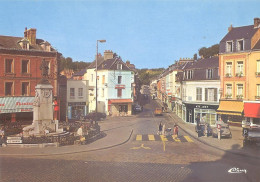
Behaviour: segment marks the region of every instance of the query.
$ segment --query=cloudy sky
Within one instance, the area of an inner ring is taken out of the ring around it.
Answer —
[[[231,24],[235,27],[240,26],[252,25],[254,17],[260,17],[260,0],[0,0],[0,35],[4,35],[22,37],[25,28],[37,28],[37,38],[44,39],[51,43],[53,47],[63,54],[64,57],[70,57],[76,61],[84,61],[89,62],[93,61],[96,51],[96,40],[102,39],[106,39],[107,43],[99,44],[99,51],[103,53],[106,50],[111,50],[121,56],[124,61],[128,60],[135,64],[137,68],[150,68],[167,67],[182,57],[187,57],[192,58],[199,48],[206,47],[219,43],[227,32],[228,28]]]

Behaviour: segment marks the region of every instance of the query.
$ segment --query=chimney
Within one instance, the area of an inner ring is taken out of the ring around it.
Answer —
[[[254,18],[254,28],[260,28],[260,18]]]
[[[28,39],[30,44],[32,45],[36,45],[36,29],[34,28],[32,28],[28,30],[27,29],[26,27],[24,34],[25,35],[26,33],[26,38]]]
[[[130,61],[126,61],[126,65],[129,66],[130,65]]]
[[[27,27],[25,27],[24,36],[24,38],[27,38]]]
[[[230,32],[233,28],[232,23],[229,28],[228,26],[228,32]]]
[[[104,55],[104,60],[113,59],[113,52],[110,50],[105,50]]]

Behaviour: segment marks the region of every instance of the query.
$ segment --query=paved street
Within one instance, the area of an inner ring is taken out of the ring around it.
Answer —
[[[100,123],[101,129],[106,133],[105,137],[85,146],[73,146],[42,148],[19,148],[15,147],[11,148],[1,148],[2,154],[10,150],[17,153],[27,154],[22,156],[16,155],[9,156],[5,155],[1,155],[1,181],[6,182],[23,182],[32,181],[36,182],[51,181],[117,181],[189,181],[228,181],[259,181],[259,158],[250,157],[238,155],[211,147],[202,143],[180,128],[178,140],[170,135],[163,138],[157,134],[159,122],[163,122],[167,128],[172,127],[172,123],[175,122],[168,114],[156,117],[152,113],[158,103],[153,100],[144,100],[144,111],[133,116],[129,117],[112,117]],[[234,173],[227,173],[233,166],[242,170],[246,169],[248,172]],[[105,146],[112,146],[99,150],[90,150],[104,147]],[[115,145],[116,142],[121,145]]]

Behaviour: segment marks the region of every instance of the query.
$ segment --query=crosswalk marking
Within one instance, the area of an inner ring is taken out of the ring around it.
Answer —
[[[168,136],[162,135],[156,135],[148,134],[140,135],[141,134],[137,135],[136,136],[135,140],[138,141],[161,141],[178,142],[195,142],[188,136],[184,136],[182,135],[177,137],[176,135],[166,135]]]
[[[149,141],[155,141],[155,139],[154,135],[148,135]]]
[[[193,140],[188,136],[184,136],[185,139],[189,142],[193,142]]]
[[[136,138],[137,141],[142,141],[142,135],[137,135]]]

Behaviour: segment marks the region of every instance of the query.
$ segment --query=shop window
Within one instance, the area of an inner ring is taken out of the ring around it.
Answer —
[[[13,63],[13,59],[6,59],[5,62],[5,73],[14,73]]]
[[[118,76],[118,84],[121,84],[122,80],[122,76]]]
[[[13,82],[6,82],[5,85],[5,96],[12,96],[13,94]]]
[[[196,101],[202,101],[202,88],[197,87],[196,90]]]
[[[75,88],[70,88],[70,98],[74,98],[75,96]]]
[[[122,96],[122,89],[117,89],[117,97],[121,98]]]
[[[29,73],[29,60],[22,60],[22,73]]]
[[[83,88],[78,88],[78,97],[82,98],[83,96]]]
[[[28,96],[29,94],[29,82],[22,82],[22,95],[24,96]]]

